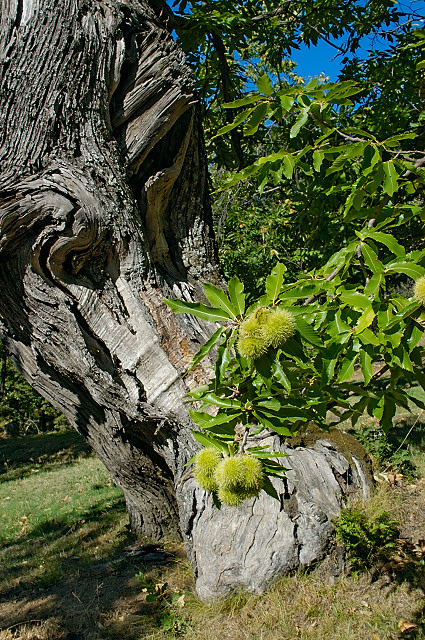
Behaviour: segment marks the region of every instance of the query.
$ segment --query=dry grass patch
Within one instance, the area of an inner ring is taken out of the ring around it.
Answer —
[[[217,640],[222,637],[228,640],[293,640],[297,638],[308,640],[340,640],[345,637],[357,640],[393,640],[399,637],[407,638],[414,636],[403,634],[401,630],[408,624],[415,633],[415,640],[425,639],[418,618],[423,600],[423,592],[405,585],[389,585],[380,581],[372,584],[367,576],[356,578],[349,576],[325,584],[319,570],[308,575],[296,575],[282,579],[263,596],[240,595],[221,604],[205,605],[191,597],[179,616],[185,621],[184,634],[146,630],[139,638],[156,640],[183,637],[187,640]]]
[[[0,632],[0,640],[59,640],[63,634],[57,621],[53,619],[49,619],[44,621],[40,620],[36,621],[36,620],[21,624],[21,623],[13,626],[6,630]]]

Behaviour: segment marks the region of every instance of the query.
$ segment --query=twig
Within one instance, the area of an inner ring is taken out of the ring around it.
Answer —
[[[246,427],[245,430],[243,437],[239,446],[238,453],[238,454],[243,452],[245,445],[246,445],[249,432],[249,427]]]
[[[339,46],[334,43],[328,38],[315,26],[306,22],[304,24],[311,29],[317,32],[318,35],[328,44],[339,51],[340,54],[344,54],[346,53],[345,49]]]
[[[315,300],[315,299],[321,295],[321,293],[316,293],[318,294],[314,294],[305,300],[304,305],[305,306],[309,304]],[[339,270],[339,268],[335,268],[331,273],[324,281],[327,282],[331,281],[337,274]]]
[[[77,594],[72,591],[72,596],[78,601],[82,608],[85,615],[90,623],[92,623],[92,619],[87,609]]]
[[[10,626],[5,629],[7,631],[9,631],[14,628],[17,627],[27,624],[40,623],[44,622],[43,621],[39,619],[32,619],[34,620],[29,620],[17,623]]]
[[[378,371],[372,376],[368,384],[369,385],[374,382],[387,372],[389,369],[390,368],[388,364],[386,364]]]

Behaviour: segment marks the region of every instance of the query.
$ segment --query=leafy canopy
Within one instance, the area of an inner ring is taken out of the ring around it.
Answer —
[[[267,143],[254,161],[221,179],[220,190],[251,181],[258,186],[258,197],[271,188],[287,194],[293,210],[304,205],[307,209],[320,208],[324,219],[335,219],[340,225],[325,260],[295,275],[281,262],[276,263],[256,300],[249,299],[240,280],[235,276],[228,283],[228,294],[210,284],[204,284],[205,294],[211,305],[167,300],[173,311],[192,314],[220,325],[195,357],[191,368],[215,348],[217,354],[213,381],[189,394],[200,406],[190,414],[201,430],[194,435],[203,446],[216,447],[227,457],[248,453],[262,460],[266,476],[280,475],[285,471],[276,461],[276,453],[250,445],[249,437],[264,431],[290,438],[311,421],[327,430],[330,410],[339,422],[349,419],[354,424],[365,411],[378,420],[384,433],[390,429],[397,407],[409,408],[409,402],[425,410],[425,406],[400,381],[425,388],[423,369],[424,347],[420,344],[425,320],[422,291],[425,274],[425,251],[423,247],[425,156],[423,152],[422,99],[420,89],[424,64],[425,31],[416,31],[400,36],[388,63],[393,70],[409,57],[409,67],[404,86],[411,99],[409,119],[399,110],[386,127],[379,108],[381,100],[386,118],[398,91],[385,82],[389,69],[382,73],[380,90],[375,86],[373,57],[369,61],[371,75],[367,78],[344,79],[336,83],[318,81],[284,83],[267,73],[259,77],[255,90],[222,106],[234,115],[216,134],[223,137],[238,129],[243,139],[268,135]],[[282,340],[259,344],[264,333],[260,318],[271,317],[275,309],[285,309],[294,319],[296,331]],[[274,496],[273,485],[265,483],[263,488]],[[352,380],[356,369],[362,374],[359,380]],[[376,384],[385,377],[384,389]],[[248,338],[248,349],[241,345]]]

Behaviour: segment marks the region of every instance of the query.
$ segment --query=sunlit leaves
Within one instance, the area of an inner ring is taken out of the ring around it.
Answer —
[[[267,430],[288,438],[311,420],[327,429],[327,411],[333,411],[338,420],[357,420],[365,409],[381,423],[383,431],[390,429],[397,407],[408,408],[407,396],[398,381],[424,386],[422,333],[425,314],[419,301],[411,298],[414,282],[425,275],[425,255],[417,250],[422,238],[409,236],[411,226],[425,221],[423,198],[425,177],[423,146],[419,119],[403,118],[403,105],[391,119],[393,104],[379,102],[382,113],[378,113],[370,96],[377,90],[359,72],[354,79],[332,84],[315,79],[304,85],[261,70],[256,77],[254,91],[223,106],[232,121],[218,128],[220,136],[237,131],[248,152],[237,173],[230,173],[220,181],[219,190],[243,182],[259,186],[258,194],[245,199],[261,201],[265,193],[275,192],[296,220],[291,229],[312,246],[323,245],[308,268],[291,271],[293,252],[284,245],[270,274],[266,271],[258,280],[259,300],[246,302],[242,284],[235,278],[229,282],[229,294],[211,285],[204,286],[211,308],[194,303],[177,303],[176,310],[222,324],[191,364],[195,368],[206,354],[215,354],[214,380],[191,396],[201,405],[190,415],[214,445],[217,440],[231,455],[238,451],[244,429],[251,435]],[[281,306],[291,311],[296,321],[296,334],[275,349],[270,346],[252,359],[243,358],[237,349],[239,328],[246,315],[261,307],[273,308]],[[259,237],[256,247],[266,249],[267,224],[258,218]],[[214,16],[222,24],[239,24],[235,10],[228,8],[228,15]],[[392,92],[377,65],[376,86],[384,95]],[[325,247],[322,231],[331,222],[338,230]],[[305,236],[303,231],[312,218],[313,222]],[[411,92],[407,84],[397,90]],[[411,68],[422,62],[414,59]]]
[[[165,301],[170,308],[176,313],[187,313],[195,316],[207,321],[219,322],[228,320],[232,318],[232,316],[229,312],[219,308],[209,307],[199,302],[194,303],[171,299],[165,300]]]

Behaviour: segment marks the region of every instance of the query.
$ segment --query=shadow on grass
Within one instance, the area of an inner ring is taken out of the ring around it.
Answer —
[[[2,582],[10,582],[19,578],[19,586],[3,593],[5,597],[11,597],[16,591],[29,586],[34,587],[41,584],[46,585],[63,578],[70,572],[69,558],[78,556],[79,566],[86,567],[90,562],[91,544],[107,532],[116,522],[119,517],[125,515],[125,505],[121,496],[109,500],[107,509],[104,501],[79,514],[77,519],[73,518],[71,513],[62,518],[49,520],[33,527],[28,535],[21,535],[14,541],[3,543],[3,553],[7,559],[7,563],[2,572]],[[47,559],[41,572],[39,563],[41,558]]]
[[[406,447],[410,445],[418,449],[425,450],[425,422],[416,421],[416,416],[413,415],[402,419],[389,431],[387,436],[390,443],[397,447],[405,443]]]
[[[156,609],[146,604],[140,585],[135,579],[136,573],[149,571],[158,572],[171,560],[164,554],[159,554],[152,560],[128,556],[124,551],[124,547],[135,541],[128,528],[121,526],[120,534],[110,533],[125,514],[125,505],[121,497],[108,501],[108,510],[103,501],[79,515],[79,519],[73,522],[66,517],[41,523],[28,534],[7,545],[3,552],[4,568],[2,575],[3,590],[1,594],[0,615],[0,630],[24,624],[28,620],[44,621],[54,619],[62,631],[69,640],[86,640],[103,637],[100,633],[103,617],[108,616],[107,627],[122,639],[139,637],[144,618],[155,626]],[[106,542],[109,535],[116,542],[108,548]],[[137,619],[133,633],[127,626]],[[123,618],[127,621],[124,629]]]
[[[5,438],[0,438],[0,482],[24,478],[34,472],[34,467],[42,466],[43,470],[48,470],[55,467],[72,463],[79,458],[89,456],[92,452],[90,448],[76,431],[68,431],[64,432],[55,432],[21,437]]]

